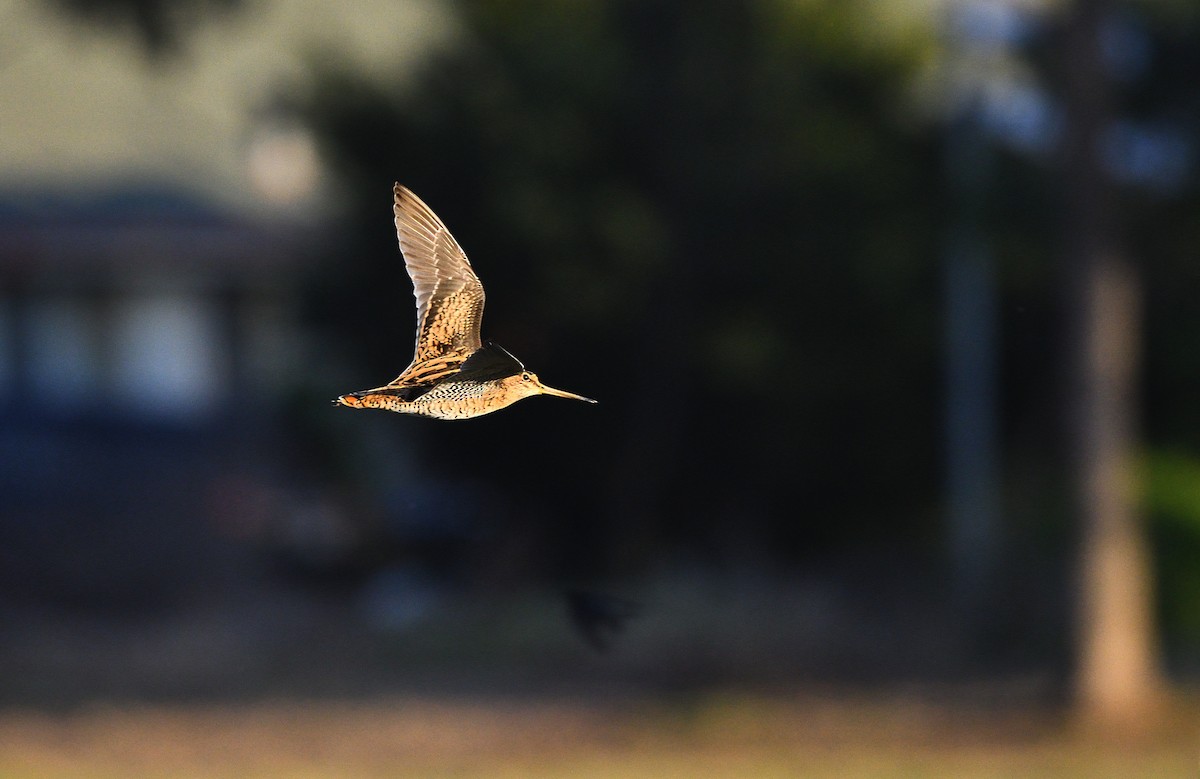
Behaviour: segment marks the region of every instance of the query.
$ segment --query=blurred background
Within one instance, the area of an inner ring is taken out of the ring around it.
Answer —
[[[623,1],[0,0],[0,768],[15,776],[213,771],[216,752],[232,776],[324,765],[331,775],[397,775],[392,756],[432,771],[518,765],[555,742],[558,768],[573,775],[605,745],[594,775],[662,775],[676,755],[707,755],[732,775],[890,775],[889,766],[960,777],[987,765],[1101,776],[1075,741],[1084,733],[1147,734],[1119,775],[1196,766],[1194,686],[1200,662],[1200,178],[1200,5],[1169,0],[890,0]],[[443,218],[467,252],[490,294],[483,330],[551,384],[600,399],[595,407],[540,398],[467,423],[332,408],[331,397],[389,381],[410,360],[415,308],[390,218],[392,182],[410,186]],[[390,736],[347,742],[385,721]],[[230,753],[230,720],[249,729]]]

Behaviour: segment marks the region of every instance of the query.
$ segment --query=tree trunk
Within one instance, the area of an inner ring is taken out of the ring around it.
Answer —
[[[1138,286],[1133,273],[1113,255],[1101,255],[1085,264],[1078,312],[1080,332],[1077,348],[1077,392],[1070,400],[1076,408],[1073,435],[1080,532],[1075,693],[1084,716],[1120,727],[1141,723],[1159,696],[1161,685],[1157,663],[1152,610],[1152,574],[1144,529],[1136,508],[1134,452],[1135,438],[1132,397],[1139,345]]]
[[[1136,432],[1134,391],[1140,345],[1139,285],[1136,272],[1117,251],[1114,226],[1116,211],[1098,152],[1110,115],[1109,78],[1098,38],[1109,7],[1103,0],[1077,0],[1072,7],[1065,32],[1067,134],[1065,140],[1065,286],[1070,378],[1068,397],[1073,479],[1080,534],[1073,691],[1085,720],[1122,730],[1144,724],[1147,713],[1155,708],[1162,690],[1152,612],[1152,574],[1144,529],[1136,507],[1134,459]]]

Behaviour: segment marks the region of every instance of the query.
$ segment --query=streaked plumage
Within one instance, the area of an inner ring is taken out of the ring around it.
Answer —
[[[541,393],[591,402],[595,400],[542,385],[513,355],[494,343],[482,344],[480,330],[485,297],[483,288],[466,255],[442,221],[414,193],[397,183],[394,188],[394,215],[400,248],[413,284],[417,310],[417,332],[413,361],[395,380],[381,387],[340,395],[333,403],[355,408],[374,408],[445,419],[469,418],[499,410],[523,398]]]

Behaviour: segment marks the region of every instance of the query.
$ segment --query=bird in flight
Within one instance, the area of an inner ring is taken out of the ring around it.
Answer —
[[[440,219],[414,193],[398,183],[394,186],[394,213],[400,248],[413,284],[417,310],[416,350],[411,363],[396,379],[384,386],[340,395],[332,403],[353,408],[375,408],[442,419],[466,419],[494,412],[527,397],[543,394],[595,403],[592,399],[546,386],[515,357],[496,343],[481,343],[480,330],[485,297],[483,288],[463,250]]]

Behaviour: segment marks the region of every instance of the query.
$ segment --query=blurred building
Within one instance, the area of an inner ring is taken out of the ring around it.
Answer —
[[[174,579],[206,561],[196,542],[209,532],[211,485],[267,444],[301,335],[296,329],[298,283],[307,255],[296,231],[231,216],[178,192],[141,190],[75,197],[45,195],[0,202],[0,447],[4,461],[0,525],[9,588],[73,598],[120,598],[136,596],[141,585]]]
[[[284,380],[289,356],[294,351],[293,312],[298,274],[305,259],[304,244],[293,228],[252,222],[219,211],[177,192],[115,191],[87,198],[46,195],[0,204],[0,398],[21,417],[62,421],[97,418],[189,425],[207,425],[249,398],[269,402]]]
[[[290,0],[240,5],[210,18],[196,18],[179,52],[151,58],[131,31],[74,17],[57,4],[0,0],[0,103],[6,107],[0,142],[0,455],[0,597],[115,605],[168,602],[226,559],[215,539],[253,532],[244,525],[270,511],[272,475],[286,472],[288,451],[278,416],[289,395],[297,393],[307,335],[299,327],[298,305],[303,276],[330,235],[337,201],[312,137],[282,106],[304,88],[312,61],[343,62],[395,81],[449,28],[433,5],[362,3],[351,16],[331,5]]]

